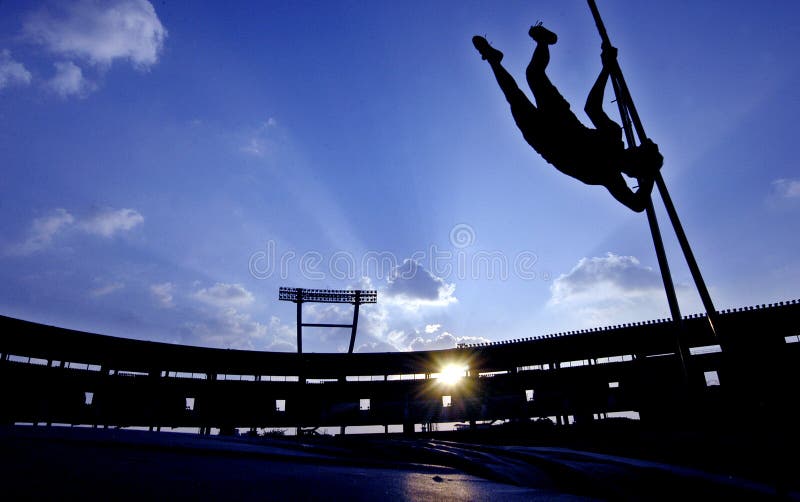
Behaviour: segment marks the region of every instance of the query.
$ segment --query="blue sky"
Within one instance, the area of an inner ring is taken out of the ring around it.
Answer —
[[[451,347],[458,341],[498,340],[669,316],[646,220],[618,203],[602,188],[586,186],[556,171],[525,144],[488,67],[470,44],[477,33],[505,52],[504,64],[521,84],[533,46],[526,29],[539,19],[560,35],[547,72],[586,124],[582,103],[600,68],[598,36],[585,2],[251,2],[219,3],[114,0],[66,2],[6,1],[0,4],[0,314],[112,335],[205,346],[294,351],[294,307],[277,301],[278,286],[321,288],[371,287],[379,290],[379,303],[362,308],[357,350],[402,350]],[[800,186],[796,157],[800,33],[797,2],[598,2],[646,130],[665,154],[664,175],[718,309],[798,298]],[[683,313],[700,312],[700,304],[662,208],[656,199]],[[349,340],[345,331],[308,329],[303,340],[305,351],[345,351]],[[351,313],[341,306],[307,305],[305,319],[338,323]],[[605,109],[615,110],[609,89]]]

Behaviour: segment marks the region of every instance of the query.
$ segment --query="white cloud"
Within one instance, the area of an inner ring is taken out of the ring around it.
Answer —
[[[370,334],[366,337],[368,341],[361,343],[353,352],[388,352],[409,351],[410,349],[406,342],[408,335],[402,330],[392,330],[385,334]]]
[[[633,297],[650,294],[654,291],[660,291],[662,283],[657,273],[650,267],[643,266],[635,256],[620,256],[609,252],[604,257],[582,258],[578,263],[569,273],[561,275],[555,279],[551,287],[552,296],[550,301],[555,304],[578,301],[588,299],[619,298],[620,296]]]
[[[115,282],[101,286],[96,288],[91,291],[91,295],[95,297],[100,297],[108,295],[118,290],[122,289],[125,285],[119,282]]]
[[[234,284],[216,283],[214,286],[201,289],[195,293],[195,298],[207,304],[222,307],[239,307],[251,304],[254,300],[254,296],[240,284]]]
[[[240,311],[255,301],[254,295],[240,284],[217,283],[210,287],[200,289],[194,293],[193,298],[208,306],[194,311],[192,316],[194,320],[185,324],[184,329],[190,337],[190,343],[200,343],[201,345],[244,350],[263,350],[283,352],[296,350],[296,332],[294,326],[285,325],[277,316],[272,316],[267,323],[253,318],[250,313]],[[174,286],[170,283],[151,285],[151,291],[156,298],[171,303]]]
[[[480,337],[457,337],[448,332],[443,332],[433,338],[418,337],[410,342],[409,349],[414,351],[429,350],[441,350],[454,348],[460,343],[485,343],[490,341],[488,339]]]
[[[446,283],[442,278],[437,277],[413,260],[406,259],[402,264],[394,269],[387,282],[384,294],[388,301],[411,309],[415,309],[421,306],[443,306],[458,301],[454,294],[456,284]]]
[[[366,351],[377,352],[391,352],[403,350],[403,340],[405,336],[402,330],[390,329],[390,324],[400,324],[390,316],[390,305],[380,300],[375,304],[370,304],[360,310],[357,340],[358,345],[355,351],[360,352]],[[363,277],[358,289],[367,290],[375,289],[369,277]],[[378,291],[378,297],[382,297],[382,291]]]
[[[384,341],[378,340],[371,340],[371,341],[363,343],[354,349],[354,352],[359,353],[393,352],[398,352],[398,348],[390,343]]]
[[[226,348],[245,350],[263,350],[285,352],[291,352],[296,351],[295,332],[293,328],[282,323],[278,317],[272,316],[267,324],[253,319],[249,314],[240,312],[231,307],[221,309],[211,317],[199,322],[186,323],[185,329],[203,345]]]
[[[318,304],[310,303],[303,306],[303,313],[304,319],[313,322],[342,323],[348,323],[352,321],[352,305],[345,306],[337,304]]]
[[[34,219],[24,241],[10,247],[7,251],[13,255],[27,255],[44,249],[50,245],[56,235],[73,228],[80,231],[105,237],[110,237],[124,230],[128,230],[142,223],[144,219],[138,212],[132,209],[106,209],[86,219],[77,219],[69,212],[61,207],[53,211],[50,215]]]
[[[239,312],[233,308],[224,308],[214,318],[198,323],[191,323],[187,324],[188,329],[206,345],[244,350],[253,350],[266,344],[268,337],[268,326],[252,319],[249,314]]]
[[[602,257],[582,258],[571,271],[556,278],[551,286],[551,297],[547,306],[556,311],[563,317],[570,317],[570,322],[585,327],[603,325],[618,322],[663,317],[668,309],[662,281],[658,272],[652,268],[642,265],[636,257],[608,253]],[[686,289],[679,285],[677,289]]]
[[[89,81],[85,78],[81,69],[71,61],[54,63],[56,70],[55,76],[47,82],[47,88],[64,98],[72,96],[84,97],[95,88],[94,84]]]
[[[69,212],[62,208],[57,208],[51,215],[40,218],[34,219],[25,241],[11,248],[10,250],[12,254],[27,255],[45,248],[50,244],[56,234],[73,223],[75,219]]]
[[[80,225],[81,229],[89,233],[99,235],[105,237],[112,237],[117,233],[122,231],[129,230],[144,222],[143,216],[136,210],[124,208],[119,210],[107,209],[103,210],[82,222]]]
[[[117,59],[130,60],[137,68],[145,69],[157,63],[167,34],[151,3],[145,0],[115,0],[109,1],[79,0],[71,3],[53,4],[30,15],[23,27],[24,34],[30,39],[42,45],[52,53],[87,59],[90,63],[107,66]]]
[[[406,261],[396,272],[388,285],[378,289],[379,303],[362,306],[360,313],[357,341],[355,352],[386,352],[409,351],[422,346],[428,341],[435,338],[434,334],[442,328],[440,323],[431,323],[425,316],[428,310],[417,308],[422,305],[444,305],[457,301],[452,295],[453,286],[446,284],[443,280],[434,277],[422,268],[411,262]],[[357,286],[360,289],[376,289],[368,277],[364,277]],[[450,344],[449,334],[439,342],[452,347],[463,340],[455,336],[454,343]],[[411,270],[415,270],[422,279],[416,284],[411,276]],[[393,285],[398,288],[393,291],[388,291]],[[467,338],[463,338],[464,343],[469,343]],[[412,280],[412,284],[402,282]]]
[[[447,332],[443,332],[434,338],[429,338],[427,339],[420,337],[415,338],[410,345],[410,349],[414,351],[429,350],[439,350],[455,348],[457,343],[455,336]]]
[[[9,50],[5,49],[0,52],[0,90],[11,85],[25,85],[30,83],[32,76],[22,63],[16,61],[12,58]]]
[[[174,285],[170,282],[166,282],[164,283],[154,284],[150,286],[150,291],[154,298],[158,301],[159,305],[165,308],[172,308],[174,305],[173,299]]]
[[[774,193],[781,198],[800,198],[800,180],[792,179],[778,179],[772,182]]]
[[[440,332],[443,324],[425,322],[425,312],[415,308],[409,308],[404,298],[403,302],[394,297],[391,301],[380,301],[376,304],[364,306],[360,313],[358,341],[355,352],[388,352],[426,350],[435,350],[453,348],[460,343],[482,343],[490,340],[480,337],[460,337],[446,331]],[[359,286],[362,289],[374,289],[369,278],[364,278]],[[379,290],[379,298],[385,298],[385,290]],[[435,293],[438,300],[438,288]],[[437,286],[441,283],[434,281]],[[434,296],[430,290],[429,295]]]
[[[269,323],[269,333],[272,338],[270,344],[265,347],[265,350],[278,351],[297,351],[296,338],[296,329],[282,323],[278,317],[272,316]]]

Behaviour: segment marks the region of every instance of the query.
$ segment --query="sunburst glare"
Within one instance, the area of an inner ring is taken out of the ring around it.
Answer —
[[[463,365],[453,364],[448,364],[443,367],[439,375],[439,381],[445,385],[451,386],[455,385],[466,375],[467,367]]]

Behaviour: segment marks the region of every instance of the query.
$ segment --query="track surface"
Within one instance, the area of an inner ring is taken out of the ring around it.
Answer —
[[[663,464],[557,448],[476,445],[434,440],[359,438],[303,442],[294,440],[247,440],[239,438],[205,437],[176,433],[74,428],[0,427],[0,485],[4,499],[180,499],[269,500],[376,500],[502,500],[671,499],[682,497],[768,498],[775,495],[774,487]],[[797,493],[789,497],[800,500]]]

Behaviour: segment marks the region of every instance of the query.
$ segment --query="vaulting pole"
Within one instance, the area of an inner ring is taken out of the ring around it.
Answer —
[[[646,210],[648,220],[667,298],[671,316],[676,327],[677,337],[677,346],[685,379],[688,379],[688,352],[681,341],[681,335],[684,331],[683,326],[683,321],[662,238],[651,197],[648,195]],[[633,131],[632,122],[641,142],[647,138],[640,120],[636,112],[617,61],[614,60],[610,73],[613,88],[616,96],[628,147],[630,148],[636,145],[636,139]],[[602,40],[603,45],[612,46],[594,0],[587,0]],[[656,174],[660,179],[660,173]]]
[[[703,304],[712,333],[717,336],[716,323],[717,312],[710,295],[676,210],[660,171],[655,175],[655,183],[661,195],[667,213],[675,232],[697,290]],[[640,140],[644,141],[647,137],[618,63],[615,61],[611,73],[618,104],[623,115],[623,121],[628,123],[626,131],[629,147],[635,145],[631,141],[632,136],[629,132],[631,120]],[[611,45],[609,37],[599,13],[595,0],[587,0],[599,33],[604,44]],[[675,290],[670,281],[670,286],[666,288],[670,304],[674,301],[670,297],[669,289]],[[647,209],[649,221],[651,218],[652,200]],[[674,320],[676,311],[670,306],[671,312]],[[655,249],[659,255],[658,243]],[[651,220],[656,221],[654,213]],[[662,244],[660,253],[664,253]],[[662,266],[662,277],[665,270]],[[660,234],[656,240],[661,240]],[[665,284],[668,277],[664,277]],[[654,229],[651,223],[651,231]],[[656,237],[654,232],[654,242]]]

